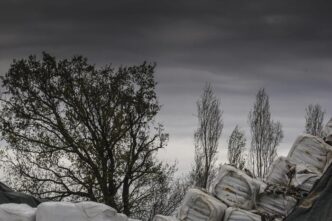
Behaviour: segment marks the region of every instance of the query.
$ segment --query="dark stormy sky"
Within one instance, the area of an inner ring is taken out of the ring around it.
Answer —
[[[256,92],[260,87],[265,87],[270,97],[273,119],[278,120],[282,123],[285,137],[279,148],[279,154],[285,155],[298,134],[303,133],[304,123],[304,108],[311,103],[320,103],[326,111],[325,121],[332,116],[332,2],[316,0],[219,0],[213,1],[181,0],[174,1],[168,0],[118,0],[99,1],[85,0],[78,1],[62,0],[0,0],[0,73],[4,74],[13,58],[20,58],[46,51],[60,57],[69,57],[75,54],[82,54],[88,57],[92,63],[99,65],[110,63],[117,65],[138,64],[145,60],[157,63],[156,78],[159,83],[157,89],[159,100],[163,107],[158,118],[165,126],[170,135],[169,146],[159,156],[167,161],[179,160],[180,171],[187,171],[193,159],[193,133],[197,124],[195,103],[206,81],[211,83],[221,101],[225,126],[220,147],[219,159],[224,162],[227,137],[237,123],[244,129],[249,140],[247,121],[248,112],[252,106]]]

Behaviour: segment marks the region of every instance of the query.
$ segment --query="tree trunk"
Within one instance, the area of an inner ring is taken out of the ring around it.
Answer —
[[[129,199],[129,180],[127,176],[124,178],[122,194],[123,208],[123,213],[127,215],[128,216],[130,216],[130,212]]]

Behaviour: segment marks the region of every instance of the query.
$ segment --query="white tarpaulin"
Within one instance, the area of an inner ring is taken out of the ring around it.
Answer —
[[[104,204],[92,202],[71,203],[67,202],[46,202],[41,204],[37,208],[36,217],[36,221],[127,221],[127,217],[121,214],[117,214],[116,210]]]
[[[286,196],[283,194],[271,194],[263,193],[258,196],[257,203],[257,209],[263,212],[266,212],[271,215],[276,215],[286,217],[293,209],[296,205],[297,201],[296,199],[290,196]]]
[[[36,208],[33,208],[25,204],[18,204],[10,203],[8,204],[1,204],[0,207],[0,221],[33,221],[37,220],[35,218]]]
[[[201,220],[208,221],[219,221],[222,219],[227,206],[221,202],[217,199],[200,190],[196,189],[191,189],[187,191],[187,192],[184,198],[183,203],[178,212],[178,220],[203,221]]]
[[[258,215],[245,210],[244,210],[237,208],[230,207],[226,209],[225,214],[223,221],[261,221],[261,216]]]
[[[292,168],[296,169],[295,168],[296,165],[292,163],[285,157],[278,157],[273,163],[270,168],[269,171],[268,176],[267,174],[266,180],[268,183],[275,184],[286,185],[286,186],[291,183],[289,182],[291,181],[287,174]]]
[[[153,219],[153,221],[177,221],[179,220],[175,217],[171,216],[165,216],[161,215],[157,214],[159,215],[155,215]]]
[[[235,207],[239,207],[245,209],[253,209],[255,206],[255,202],[256,196],[259,192],[262,185],[259,181],[254,179],[250,177],[242,171],[228,165],[223,165],[220,169],[218,174],[211,185],[210,192],[219,199],[225,203],[229,206]]]
[[[293,162],[297,164],[306,164],[315,167],[319,172],[323,173],[326,167],[330,164],[332,157],[332,147],[324,142],[322,139],[311,135],[305,134],[306,135],[299,136],[293,145],[287,157]]]

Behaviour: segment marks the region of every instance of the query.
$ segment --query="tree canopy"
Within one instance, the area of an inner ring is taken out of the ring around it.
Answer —
[[[305,120],[306,120],[305,125],[305,132],[312,135],[317,136],[321,136],[322,134],[324,115],[325,113],[320,105],[318,104],[312,105],[314,104],[311,104],[307,106],[305,110],[306,111]]]
[[[280,122],[274,122],[271,117],[269,98],[264,88],[261,88],[256,95],[256,100],[254,104],[253,108],[249,113],[248,117],[251,135],[251,146],[249,152],[250,161],[249,163],[251,167],[253,174],[258,177],[263,178],[266,176],[269,168],[273,162],[277,155],[277,147],[281,141],[283,137],[282,127]]]
[[[114,68],[109,65],[99,68],[88,63],[87,59],[81,56],[76,56],[71,59],[58,60],[47,53],[43,53],[42,59],[38,60],[36,56],[31,56],[27,59],[14,60],[9,70],[3,78],[3,91],[0,102],[1,113],[0,120],[0,126],[2,137],[8,145],[6,154],[1,160],[6,166],[7,178],[17,189],[42,198],[61,200],[66,198],[75,199],[86,199],[105,203],[129,215],[139,216],[142,212],[139,208],[147,209],[143,206],[139,207],[142,201],[151,202],[162,182],[174,174],[174,167],[163,163],[156,159],[155,155],[158,150],[166,146],[168,139],[168,134],[164,132],[163,126],[154,122],[155,117],[160,109],[155,91],[156,83],[153,76],[155,65],[146,63],[136,66]]]
[[[193,171],[194,182],[196,186],[204,188],[208,188],[209,182],[213,177],[215,163],[218,150],[219,139],[220,139],[223,127],[222,112],[220,107],[220,103],[217,97],[216,97],[210,84],[206,84],[206,85],[200,98],[197,102],[198,127],[194,134],[195,144],[195,163]]]
[[[241,131],[237,124],[231,134],[228,141],[228,160],[229,164],[230,164],[236,167],[236,168],[243,169],[245,165],[244,152],[245,151],[246,139],[243,131]]]

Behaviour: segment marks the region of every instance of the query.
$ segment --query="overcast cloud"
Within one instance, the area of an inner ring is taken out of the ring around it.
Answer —
[[[91,62],[101,65],[111,63],[115,65],[138,64],[145,60],[157,63],[156,76],[158,83],[158,95],[163,108],[158,118],[165,126],[170,135],[169,147],[160,155],[167,161],[179,160],[180,171],[187,172],[193,159],[193,133],[196,127],[196,108],[195,103],[205,83],[210,81],[221,100],[225,125],[221,144],[220,161],[224,161],[227,138],[236,124],[247,130],[247,115],[254,101],[255,94],[259,88],[265,87],[270,97],[273,118],[280,121],[283,126],[285,137],[279,149],[279,154],[286,154],[298,134],[302,133],[304,128],[304,108],[311,103],[320,103],[326,111],[326,119],[332,116],[332,2],[320,0],[276,0],[272,1],[262,0],[224,0],[208,1],[188,0],[184,1],[156,0],[107,1],[69,0],[1,0],[0,5],[0,72],[4,74],[13,58],[21,58],[46,51],[60,57],[69,57],[76,54],[81,54],[89,58]]]

